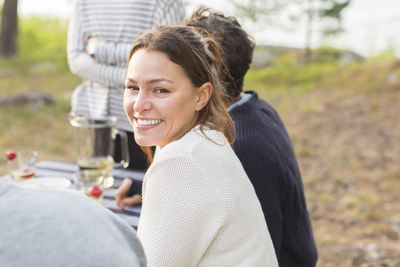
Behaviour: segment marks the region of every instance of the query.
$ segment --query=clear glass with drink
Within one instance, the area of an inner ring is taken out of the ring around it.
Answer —
[[[12,178],[15,182],[19,182],[27,180],[35,177],[35,168],[37,157],[37,152],[28,150],[24,151],[16,151],[8,150],[5,154],[6,159],[8,160],[8,164]]]
[[[112,171],[114,167],[113,153],[116,134],[119,134],[121,138],[121,148],[123,160],[119,163],[119,166],[126,166],[129,161],[129,157],[126,133],[120,132],[115,128],[116,122],[116,117],[110,116],[98,116],[100,117],[69,113],[69,120],[74,129],[74,141],[77,158],[77,163],[80,170],[97,170],[105,172],[104,185],[107,189],[112,186],[114,182]]]
[[[86,170],[80,170],[75,172],[73,178],[76,188],[79,191],[88,197],[100,203],[102,202],[103,197],[105,172],[104,170],[94,169],[88,169]]]
[[[83,171],[87,170],[88,171],[99,172],[103,172],[104,174],[104,185],[107,189],[108,188],[112,186],[114,181],[112,174],[112,173],[114,162],[113,158],[110,156],[100,156],[96,157],[84,158],[78,159],[78,165],[80,170]]]

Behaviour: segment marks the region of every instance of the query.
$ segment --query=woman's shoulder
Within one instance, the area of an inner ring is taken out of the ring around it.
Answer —
[[[210,157],[216,154],[209,149],[216,145],[211,143],[201,134],[191,131],[178,140],[174,141],[162,148],[158,148],[153,161],[146,173],[144,179],[145,183],[144,188],[145,194],[148,194],[147,189],[151,187],[153,192],[161,192],[167,190],[179,191],[183,188],[191,188],[196,187],[196,194],[207,195],[215,199],[219,199],[214,189],[213,181],[208,174],[213,167],[210,163]]]
[[[181,157],[197,155],[203,153],[209,153],[213,151],[217,151],[226,145],[230,145],[229,144],[225,137],[221,132],[204,127],[196,126],[179,139],[170,143],[161,149],[157,149],[157,152],[155,158],[157,161],[173,157]]]
[[[146,174],[152,176],[156,176],[160,175],[165,177],[169,175],[174,176],[178,173],[184,173],[185,176],[195,177],[197,179],[208,179],[206,174],[212,173],[214,169],[220,168],[222,164],[218,164],[222,160],[227,160],[229,152],[226,151],[227,147],[225,146],[230,146],[223,134],[217,131],[208,129],[204,129],[201,131],[199,127],[195,127],[181,138],[180,139],[170,143],[162,148],[157,148],[153,161]]]
[[[198,184],[196,194],[207,195],[214,198],[222,203],[227,207],[231,206],[229,203],[235,202],[242,189],[240,189],[243,181],[248,179],[239,161],[235,155],[230,145],[222,133],[214,130],[195,128],[178,140],[171,143],[157,151],[152,164],[146,173],[145,179],[147,184],[159,191],[171,189],[171,185],[179,185],[179,188],[190,188]],[[165,187],[166,182],[169,186]]]
[[[199,127],[195,127],[183,137],[176,141],[172,142],[161,149],[157,150],[154,160],[148,171],[153,174],[157,173],[165,177],[167,173],[173,176],[177,173],[184,173],[184,176],[202,180],[212,183],[223,183],[232,178],[231,172],[236,172],[235,176],[239,174],[241,165],[229,143],[221,132],[205,128],[201,131]],[[222,177],[221,173],[227,174]]]

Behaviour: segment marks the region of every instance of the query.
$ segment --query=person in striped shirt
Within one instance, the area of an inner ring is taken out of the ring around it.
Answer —
[[[117,116],[117,129],[127,132],[128,136],[130,161],[128,168],[143,170],[147,168],[147,160],[139,146],[135,143],[131,127],[123,109],[123,102],[124,82],[131,45],[141,32],[158,25],[170,25],[183,24],[185,15],[184,3],[180,0],[118,0],[114,1],[106,0],[76,0],[74,12],[69,24],[67,49],[68,61],[71,72],[80,77],[84,80],[74,91],[72,97],[72,112],[93,116]],[[114,156],[115,160],[119,162],[121,152],[116,149]],[[136,189],[141,191],[141,186],[137,185]],[[117,143],[114,148],[120,148]],[[119,142],[118,136],[115,142]]]

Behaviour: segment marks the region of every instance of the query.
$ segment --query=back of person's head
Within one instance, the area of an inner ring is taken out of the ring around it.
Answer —
[[[253,52],[255,44],[251,37],[242,29],[238,21],[233,17],[226,17],[221,13],[213,11],[205,7],[199,7],[187,21],[185,25],[199,27],[204,29],[211,33],[216,40],[220,43],[224,54],[225,62],[229,70],[230,75],[222,73],[221,78],[225,84],[227,93],[233,99],[237,98],[243,90],[243,85],[244,77],[249,68],[252,61]]]
[[[213,88],[211,97],[207,104],[198,112],[197,120],[194,123],[193,127],[196,125],[204,125],[212,129],[220,131],[227,137],[228,141],[232,142],[233,124],[232,120],[226,110],[222,98],[225,93],[225,89],[219,77],[219,73],[226,71],[224,65],[220,46],[209,33],[204,30],[198,28],[183,26],[160,26],[146,32],[136,39],[132,47],[130,57],[136,52],[141,49],[161,52],[167,55],[170,60],[181,67],[192,83],[195,87],[199,87],[208,82],[210,82]]]

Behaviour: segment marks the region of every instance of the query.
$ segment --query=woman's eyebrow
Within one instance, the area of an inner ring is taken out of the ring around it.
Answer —
[[[147,83],[151,83],[164,82],[172,83],[174,82],[168,79],[160,78],[161,79],[156,79],[148,81]]]
[[[153,79],[146,82],[146,83],[150,84],[159,82],[163,82],[174,83],[173,81],[168,79],[162,78],[158,79]],[[131,78],[127,78],[127,80],[125,81],[132,83],[137,83],[137,81],[136,80]]]

